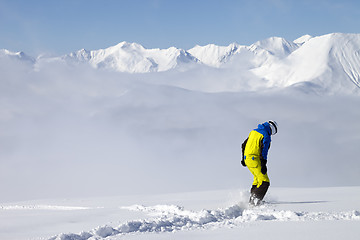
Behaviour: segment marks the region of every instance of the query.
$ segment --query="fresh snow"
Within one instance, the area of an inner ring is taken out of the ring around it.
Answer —
[[[360,221],[359,187],[343,187],[337,188],[270,188],[265,204],[259,207],[249,207],[247,203],[249,195],[248,190],[224,190],[201,192],[195,192],[161,195],[133,196],[122,197],[63,200],[46,200],[38,201],[41,205],[33,205],[35,201],[31,201],[31,208],[18,208],[8,204],[0,209],[1,214],[0,221],[18,227],[11,231],[1,228],[0,239],[49,239],[53,240],[122,239],[126,238],[137,239],[162,238],[180,239],[187,238],[191,239],[202,233],[202,238],[213,239],[218,239],[218,234],[227,239],[249,238],[253,231],[259,231],[271,224],[273,229],[267,239],[287,239],[286,235],[292,231],[298,231],[302,229],[304,235],[313,235],[307,239],[316,239],[324,234],[330,235],[329,239],[337,239],[340,230],[346,238],[354,239],[360,233],[357,225]],[[46,201],[53,203],[71,204],[80,206],[74,207],[42,205]],[[320,226],[317,231],[313,230],[307,233],[305,229],[312,225]],[[30,228],[25,227],[35,216],[37,223]],[[283,224],[287,228],[282,230],[284,237],[272,235],[283,228]],[[333,225],[337,226],[332,228],[326,228]]]
[[[3,205],[5,206],[0,206],[0,210],[58,210],[63,211],[80,210],[87,209],[89,208],[81,207],[62,206],[44,205]]]

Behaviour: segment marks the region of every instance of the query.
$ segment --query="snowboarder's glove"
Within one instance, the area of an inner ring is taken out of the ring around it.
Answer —
[[[241,162],[242,166],[246,167],[246,165],[244,159],[242,159]]]
[[[266,166],[267,160],[262,159],[261,162],[261,173],[265,175],[267,172],[267,167]]]
[[[267,173],[267,169],[266,165],[262,165],[261,168],[261,173],[265,175]]]

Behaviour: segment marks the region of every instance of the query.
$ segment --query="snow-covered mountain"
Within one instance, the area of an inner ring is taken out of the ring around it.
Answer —
[[[269,87],[279,86],[278,87],[298,86],[302,87],[306,85],[307,89],[311,84],[312,88],[333,92],[348,92],[359,91],[360,85],[360,34],[345,34],[335,33],[309,39],[283,59],[278,59],[252,70],[257,76],[266,79]]]
[[[205,46],[200,46],[198,45],[193,48],[189,49],[188,52],[195,57],[202,63],[209,66],[216,67],[220,67],[231,61],[233,57],[237,57],[253,63],[252,68],[262,64],[270,59],[277,58],[282,58],[288,55],[299,47],[300,45],[296,43],[288,41],[282,38],[276,37],[272,37],[267,39],[257,42],[249,46],[245,46],[234,43],[227,46],[218,46],[214,44],[209,44]]]
[[[207,65],[215,67],[219,67],[223,64],[229,61],[230,58],[234,55],[238,54],[240,50],[246,48],[246,46],[242,46],[236,43],[233,43],[228,46],[218,46],[214,44],[209,44],[205,46],[200,46],[198,45],[187,51],[195,57],[201,62]]]
[[[114,46],[104,49],[89,51],[83,49],[69,54],[62,57],[62,60],[74,62],[89,62],[94,68],[108,69],[123,72],[140,73],[165,71],[183,66],[190,63],[195,63],[199,61],[190,54],[184,50],[173,47],[166,49],[145,49],[141,44],[122,42]]]
[[[293,42],[290,42],[282,38],[278,37],[272,37],[261,41],[259,41],[251,45],[250,48],[253,51],[259,51],[259,49],[267,51],[270,54],[280,59],[287,56],[299,47],[299,45]]]
[[[70,65],[87,64],[97,69],[104,69],[119,72],[138,73],[163,72],[174,69],[185,71],[197,66],[205,66],[219,70],[234,69],[237,73],[237,77],[225,75],[220,78],[227,87],[219,87],[220,81],[209,81],[207,85],[216,85],[202,89],[198,87],[188,89],[204,91],[208,89],[215,91],[218,86],[220,91],[230,91],[257,90],[267,88],[280,88],[293,87],[307,91],[335,93],[351,93],[360,91],[360,34],[334,33],[316,37],[305,35],[293,41],[278,37],[273,37],[256,42],[249,46],[245,46],[233,43],[228,46],[219,46],[212,44],[204,46],[196,46],[188,50],[171,47],[167,49],[147,49],[139,44],[123,42],[109,48],[89,51],[84,49],[58,57],[39,57],[35,60],[22,52],[15,53],[5,50],[0,50],[0,57],[6,57],[24,60],[31,63],[60,61]],[[186,78],[183,83],[175,85],[187,88]],[[193,86],[196,80],[191,79]],[[204,86],[204,82],[199,85]]]
[[[6,49],[0,49],[0,58],[14,59],[26,62],[33,63],[31,64],[35,63],[35,59],[33,57],[29,56],[23,52],[13,52]]]

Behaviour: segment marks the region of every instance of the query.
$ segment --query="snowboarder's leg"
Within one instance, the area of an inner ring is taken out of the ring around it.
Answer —
[[[256,197],[259,201],[262,201],[270,185],[270,183],[265,181],[264,180],[260,186],[255,188],[254,193]]]
[[[256,198],[256,194],[255,193],[257,187],[257,183],[256,185],[252,185],[250,192],[250,195],[249,204],[254,205],[256,204],[254,203]]]
[[[257,176],[254,171],[254,168],[249,168],[250,172],[253,174],[254,180],[252,184],[252,186],[250,190],[250,195],[249,204],[254,205],[256,204],[254,203],[256,198],[256,190],[257,186],[259,183]]]
[[[257,187],[257,185],[252,185],[250,192],[252,194],[254,194],[255,190]]]
[[[270,181],[267,174],[262,174],[261,172],[261,168],[262,167],[259,166],[255,167],[249,167],[250,172],[254,175],[254,180],[250,193],[251,193],[249,203],[252,205],[256,205],[260,204],[260,203],[264,197],[270,185]]]
[[[249,204],[254,205],[254,201],[256,198],[255,190],[256,190],[258,184],[259,184],[257,176],[254,171],[254,168],[248,167],[248,168],[253,175],[254,178],[251,189],[250,190],[250,195]]]

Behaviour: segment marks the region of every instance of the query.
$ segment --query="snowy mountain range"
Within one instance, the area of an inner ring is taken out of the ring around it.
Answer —
[[[169,70],[191,62],[197,63],[199,60],[184,50],[173,47],[166,49],[145,49],[141,44],[122,42],[114,46],[104,49],[89,51],[83,49],[66,55],[59,58],[67,62],[78,63],[87,63],[96,68],[107,69],[122,72],[142,73],[149,72],[157,72]]]
[[[120,72],[137,73],[160,72],[175,70],[185,71],[198,66],[204,66],[213,68],[226,69],[232,68],[247,72],[259,80],[263,81],[265,87],[271,88],[296,86],[298,88],[302,88],[306,91],[327,91],[331,93],[340,92],[360,92],[360,34],[333,33],[316,37],[305,35],[293,41],[278,37],[273,37],[260,41],[248,46],[233,43],[228,46],[219,46],[212,44],[204,46],[196,46],[188,50],[171,47],[167,49],[147,49],[139,44],[123,42],[109,48],[89,51],[84,49],[61,56],[55,57],[46,57],[40,56],[35,59],[21,52],[15,53],[5,50],[0,50],[0,57],[7,57],[20,59],[34,64],[58,61],[71,65],[82,64],[88,64],[97,69],[103,69]]]
[[[25,54],[24,52],[12,52],[8,50],[4,49],[0,49],[0,58],[20,60],[25,62],[29,62],[33,64],[36,62],[34,58]]]

